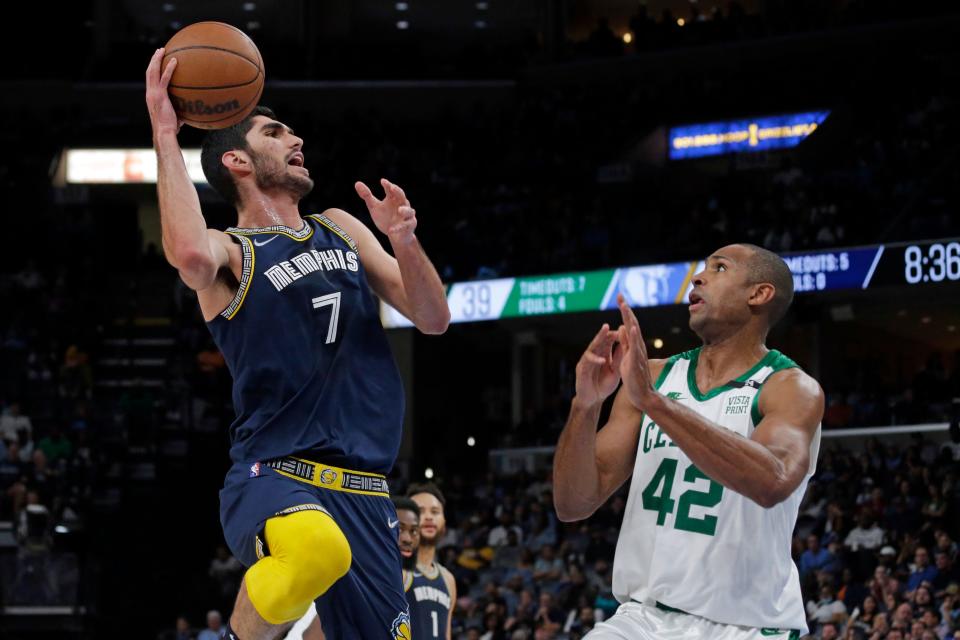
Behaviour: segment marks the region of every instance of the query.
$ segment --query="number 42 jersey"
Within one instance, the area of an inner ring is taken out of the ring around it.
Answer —
[[[820,437],[819,426],[810,450],[810,469],[800,486],[783,502],[768,509],[706,477],[648,416],[642,418],[636,461],[614,563],[613,590],[619,602],[635,601],[674,608],[720,623],[759,628],[796,629],[804,632],[807,628],[797,569],[791,557],[792,535],[803,493],[815,467]],[[797,365],[774,349],[741,377],[704,394],[697,389],[696,370],[700,349],[670,357],[657,382],[657,389],[711,421],[742,436],[749,437],[761,419],[757,398],[764,383],[772,373]]]
[[[250,229],[230,228],[225,231],[241,245],[244,265],[236,296],[227,307],[207,325],[234,379],[233,400],[236,417],[230,429],[232,461],[252,463],[295,454],[334,465],[367,472],[388,473],[393,466],[400,444],[404,406],[402,383],[379,317],[379,305],[371,293],[355,242],[336,224],[324,215],[306,216],[300,230],[284,226]]]

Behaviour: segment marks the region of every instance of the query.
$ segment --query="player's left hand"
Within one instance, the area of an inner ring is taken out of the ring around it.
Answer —
[[[620,368],[621,377],[629,400],[637,409],[644,411],[650,398],[656,395],[649,368],[649,362],[646,348],[637,318],[627,303],[622,294],[618,294],[617,300],[623,321],[623,325],[618,329],[618,341],[623,352]]]
[[[364,201],[377,228],[388,236],[391,242],[395,244],[407,244],[415,238],[414,234],[417,223],[415,210],[411,206],[402,189],[385,179],[380,179],[386,195],[383,200],[376,198],[368,186],[361,182],[356,182],[355,187],[358,194]]]

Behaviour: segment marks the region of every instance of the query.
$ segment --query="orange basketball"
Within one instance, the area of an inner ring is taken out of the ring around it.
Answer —
[[[243,120],[258,103],[264,84],[264,66],[259,50],[250,38],[239,29],[224,23],[208,21],[189,25],[177,32],[165,46],[162,69],[173,56],[178,62],[169,86],[170,97],[177,114],[186,124],[203,129],[219,129],[229,127]]]

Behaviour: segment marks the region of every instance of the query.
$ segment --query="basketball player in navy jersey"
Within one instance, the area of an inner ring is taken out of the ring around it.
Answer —
[[[410,585],[405,587],[410,608],[411,625],[418,640],[451,639],[452,616],[456,600],[456,587],[455,580],[450,572],[436,561],[436,544],[445,532],[445,499],[438,487],[431,483],[409,487],[408,494],[419,508],[420,522],[419,547]]]
[[[232,465],[220,495],[222,526],[231,551],[248,567],[228,627],[228,638],[263,640],[279,637],[315,601],[327,639],[410,639],[409,618],[403,592],[395,512],[384,475],[392,468],[399,448],[404,408],[401,381],[382,328],[374,293],[404,313],[423,333],[442,334],[449,323],[449,313],[441,280],[416,239],[416,214],[400,187],[382,179],[385,197],[378,200],[364,183],[355,184],[377,228],[388,237],[394,256],[388,255],[370,229],[340,208],[301,217],[299,202],[314,186],[304,163],[303,140],[266,109],[258,107],[241,124],[208,133],[202,148],[202,166],[209,183],[238,209],[238,224],[223,232],[207,228],[177,140],[179,123],[166,90],[176,61],[161,70],[162,48],[153,56],[146,73],[146,97],[158,162],[158,191],[164,252],[187,286],[196,291],[203,316],[234,377],[233,402],[238,417],[230,428]]]

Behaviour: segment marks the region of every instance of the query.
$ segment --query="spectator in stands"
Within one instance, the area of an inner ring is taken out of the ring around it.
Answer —
[[[858,525],[851,530],[844,540],[844,546],[851,551],[855,552],[861,549],[872,551],[879,548],[883,544],[884,538],[884,530],[878,526],[872,513],[869,509],[862,509],[858,517]]]
[[[82,399],[87,399],[91,397],[93,384],[92,375],[87,356],[77,345],[70,345],[65,352],[63,364],[60,369],[60,397],[72,401]]]
[[[522,541],[522,529],[517,525],[513,523],[513,515],[507,510],[503,510],[499,517],[499,524],[490,530],[487,539],[487,545],[494,548],[499,547],[508,543],[508,532],[512,531],[515,535],[517,542]]]
[[[813,572],[819,570],[831,570],[836,564],[836,557],[827,549],[821,547],[819,537],[814,534],[810,534],[807,538],[807,550],[803,552],[800,559],[799,570],[800,576],[802,581]]]
[[[564,574],[564,563],[562,559],[556,556],[555,550],[552,545],[545,545],[541,548],[539,556],[534,564],[534,571],[533,576],[536,581],[541,583],[558,581]]]
[[[216,585],[220,601],[230,604],[235,596],[240,584],[244,570],[240,563],[228,550],[225,546],[219,545],[215,552],[215,557],[211,560],[208,573]]]
[[[226,631],[222,624],[222,618],[220,612],[216,610],[209,610],[206,615],[207,627],[198,634],[196,640],[219,640],[225,637]]]
[[[160,635],[160,640],[195,640],[195,636],[193,633],[189,622],[185,616],[180,616],[176,619],[175,628]]]
[[[820,589],[820,598],[816,601],[812,600],[808,601],[806,608],[811,629],[816,629],[820,625],[828,623],[839,623],[845,620],[847,612],[843,602],[835,598],[833,587],[828,584],[824,584]]]
[[[33,429],[31,421],[29,417],[21,413],[21,406],[18,401],[14,401],[9,405],[4,413],[0,417],[0,438],[7,442],[18,441],[21,439],[20,433],[25,432],[28,438],[31,438]]]
[[[937,568],[931,565],[929,555],[927,548],[922,546],[916,548],[914,559],[914,566],[907,580],[906,589],[908,593],[915,592],[920,586],[922,582],[928,581],[932,583],[937,578]]]
[[[66,437],[58,426],[55,426],[49,435],[41,439],[37,444],[37,448],[43,452],[50,463],[55,463],[61,459],[69,458],[73,452],[73,446],[70,440]]]

